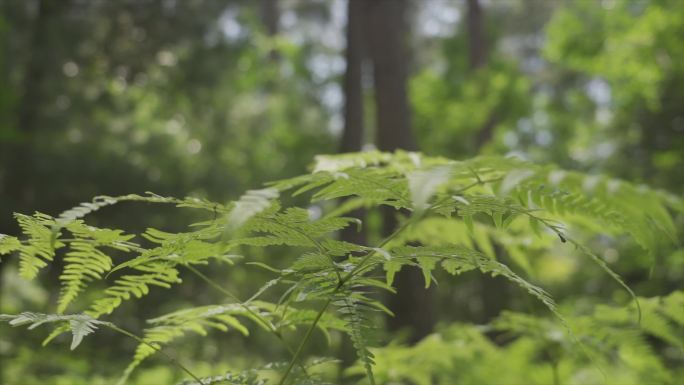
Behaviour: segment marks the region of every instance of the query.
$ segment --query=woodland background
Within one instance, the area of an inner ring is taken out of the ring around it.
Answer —
[[[171,196],[197,196],[225,202],[264,182],[304,173],[315,155],[375,148],[382,150],[408,149],[462,160],[479,154],[513,154],[538,162],[552,162],[565,168],[623,178],[681,195],[684,191],[684,7],[682,0],[269,0],[249,1],[227,0],[2,0],[0,13],[0,233],[17,234],[12,212],[30,213],[36,210],[54,214],[97,195],[151,192]],[[37,349],[43,335],[2,327],[0,339],[0,383],[55,384],[98,383],[116,377],[130,360],[133,344],[102,332],[70,355],[61,343]],[[404,340],[414,341],[451,322],[487,323],[504,309],[525,309],[525,302],[510,294],[502,279],[467,276],[418,295],[399,297],[391,304],[398,317],[387,321],[391,330],[407,330]],[[658,296],[683,288],[684,249],[664,249],[655,262],[628,239],[588,239],[641,296]],[[584,306],[575,299],[609,301],[622,295],[597,267],[582,266],[582,261],[548,257],[531,265],[537,280],[570,306]],[[185,359],[240,368],[279,353],[264,335],[247,340],[235,335],[219,335],[210,340],[183,342],[194,353]],[[46,272],[42,285],[17,278],[15,263],[1,263],[0,313],[16,313],[28,308],[47,312],[56,295],[58,270]],[[127,304],[117,315],[120,324],[140,330],[142,320],[189,303],[215,303],[217,296],[189,277],[180,292],[157,292],[134,304]],[[95,222],[134,231],[150,226],[181,231],[186,220],[175,210],[126,204],[97,214]],[[212,270],[212,276],[243,296],[256,290],[260,281],[244,271]],[[160,358],[147,363],[136,381],[141,384],[171,379],[173,370]],[[378,237],[382,215],[370,212],[368,230],[344,237]],[[314,349],[345,350],[344,344],[335,339],[329,348],[322,340]],[[408,275],[402,287],[407,292],[423,288]],[[264,255],[276,260],[284,255]]]

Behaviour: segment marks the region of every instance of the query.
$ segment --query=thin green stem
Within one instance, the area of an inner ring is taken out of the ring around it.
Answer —
[[[560,385],[560,378],[559,373],[558,362],[554,360],[555,361],[550,362],[551,368],[552,368],[553,378],[553,385]]]
[[[57,238],[53,241],[58,242],[72,243],[75,242],[93,243],[98,244],[103,247],[123,247],[142,252],[147,250],[141,247],[137,244],[132,242],[122,241],[118,242],[114,242],[110,244],[102,243],[98,241],[93,239],[75,238]],[[22,244],[26,245],[32,242],[29,240],[19,240]]]
[[[235,295],[221,286],[217,283],[190,265],[183,265],[212,287],[230,298],[246,310],[251,315],[262,324],[262,326],[269,330],[283,345],[290,354],[294,356],[296,354],[286,342],[281,332],[269,321],[261,316],[259,313],[255,312]],[[302,365],[302,370],[308,374],[306,370]]]
[[[127,336],[133,339],[142,344],[146,345],[165,356],[169,361],[184,371],[200,384],[202,383],[202,380],[176,359],[161,349],[149,343],[142,338],[138,336],[133,333],[121,328],[110,322],[107,322],[103,324],[109,328],[119,333]]]
[[[340,279],[337,286],[323,306],[317,314],[314,320],[308,329],[303,339],[296,350],[294,355],[280,381],[278,385],[284,385],[287,379],[308,341],[321,318],[332,302],[334,296],[344,285],[350,279],[360,270],[361,266],[367,262],[376,253],[373,252],[366,255],[356,267],[347,273],[344,277]],[[415,217],[413,217],[404,223],[391,234],[378,244],[377,248],[383,247],[407,228],[415,221]]]
[[[324,305],[319,311],[316,316],[314,320],[308,329],[305,335],[294,354],[294,355],[289,364],[278,385],[284,385],[286,380],[294,366],[297,362],[300,355],[311,336],[317,324],[331,303],[332,301],[332,295],[328,299]],[[339,290],[339,286],[336,290]]]
[[[271,220],[280,225],[288,228],[300,234],[309,240],[316,248],[322,255],[326,256],[334,267],[335,273],[337,276],[339,282],[342,278],[332,257],[326,253],[325,248],[316,239],[312,237],[307,233],[296,228],[289,226],[285,223],[283,223],[276,219]]]
[[[213,288],[225,295],[242,307],[251,315],[270,331],[278,335],[279,335],[278,331],[272,323],[264,318],[259,314],[253,311],[250,307],[246,305],[234,294],[227,290],[192,266],[188,264],[184,265],[184,266],[208,284]]]
[[[412,218],[406,221],[398,228],[391,234],[378,244],[377,248],[381,248],[388,244],[392,240],[412,224],[416,221],[416,217],[412,217]],[[362,270],[368,266],[364,266],[371,257],[378,253],[374,251],[374,252],[367,254],[356,267],[349,272],[342,280],[340,287],[345,283],[351,278],[356,275],[362,272]],[[430,208],[424,212],[427,213],[430,209]]]

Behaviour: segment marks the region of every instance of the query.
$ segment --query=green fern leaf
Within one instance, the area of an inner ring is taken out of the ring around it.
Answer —
[[[104,292],[105,296],[97,300],[91,305],[90,309],[87,313],[94,317],[98,317],[104,314],[111,314],[123,301],[131,299],[133,297],[140,298],[149,293],[150,286],[156,286],[166,288],[170,288],[172,284],[180,283],[179,273],[174,264],[163,261],[159,262],[155,261],[138,265],[132,269],[142,272],[142,274],[136,275],[125,275],[115,280],[114,285],[107,288]]]
[[[62,323],[64,328],[71,331],[73,336],[70,350],[74,350],[82,341],[84,337],[94,332],[99,325],[108,325],[109,323],[95,319],[85,314],[75,314],[71,315],[51,314],[25,312],[18,315],[10,315],[0,314],[0,321],[7,321],[12,326],[29,325],[28,329],[30,330],[47,323]]]
[[[373,332],[372,321],[368,319],[365,313],[369,311],[369,307],[362,301],[348,293],[350,295],[345,295],[334,302],[333,303],[337,306],[339,311],[348,324],[348,334],[353,344],[358,358],[363,364],[366,372],[366,376],[371,385],[375,385],[375,380],[373,372],[373,366],[375,363],[373,354],[369,349],[373,336]]]
[[[28,242],[19,246],[20,266],[20,275],[24,278],[30,280],[36,277],[40,269],[46,267],[48,262],[53,260],[55,254],[55,250],[65,245],[57,240],[60,234],[59,231],[53,231],[58,228],[57,224],[53,218],[45,214],[37,213],[32,216],[20,214],[14,214],[24,235],[28,237]]]
[[[57,313],[63,313],[69,305],[87,285],[91,280],[100,280],[105,273],[112,269],[112,259],[101,251],[99,247],[108,247],[124,251],[130,251],[126,243],[133,235],[126,235],[120,230],[100,229],[84,225],[80,220],[73,220],[66,228],[75,236],[77,240],[69,243],[70,250],[66,253],[64,270],[60,277],[62,288],[58,302]]]
[[[519,286],[538,299],[550,310],[562,320],[562,316],[557,312],[555,303],[551,296],[542,289],[528,282],[516,274],[507,266],[477,251],[458,245],[438,247],[408,246],[397,247],[391,250],[392,260],[397,263],[411,264],[415,262],[422,267],[426,278],[426,285],[430,284],[427,270],[437,266],[437,262],[441,262],[442,267],[451,274],[457,275],[472,270],[476,269],[494,276],[501,275]],[[427,259],[434,259],[434,263],[428,263]]]
[[[235,202],[233,209],[230,212],[227,219],[227,230],[232,232],[239,228],[251,218],[268,208],[271,204],[273,200],[279,196],[278,190],[271,188],[264,188],[266,189],[254,190],[249,190]]]
[[[133,360],[126,369],[119,383],[123,384],[136,367],[140,365],[145,359],[157,352],[152,346],[158,348],[184,336],[189,331],[203,336],[207,335],[209,329],[215,329],[226,332],[232,329],[237,331],[244,335],[249,335],[249,330],[235,316],[239,316],[254,320],[257,324],[262,325],[253,314],[258,314],[265,319],[269,319],[269,314],[264,312],[256,305],[229,304],[225,305],[212,305],[180,310],[148,321],[153,327],[146,329],[144,334],[143,343],[138,345]]]
[[[0,256],[12,253],[14,251],[19,250],[21,246],[21,242],[15,237],[3,234],[0,234]]]

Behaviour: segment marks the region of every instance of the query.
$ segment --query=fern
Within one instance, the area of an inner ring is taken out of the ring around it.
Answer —
[[[126,242],[131,239],[134,235],[125,235],[121,230],[99,229],[87,226],[80,221],[73,221],[66,228],[76,237],[75,241],[69,243],[70,251],[66,253],[64,270],[60,278],[63,285],[58,302],[57,312],[61,314],[85,287],[89,281],[102,279],[103,275],[112,269],[112,259],[99,249],[103,247],[108,247],[126,252],[130,251],[130,247]]]
[[[180,385],[202,385],[219,384],[242,385],[264,385],[268,383],[268,380],[263,378],[259,372],[267,371],[280,370],[287,366],[287,362],[272,362],[258,368],[246,370],[237,373],[231,372],[219,375],[201,378],[201,382],[189,381],[184,381],[177,384]],[[333,385],[332,383],[305,373],[298,371],[295,378],[297,385]],[[321,359],[315,359],[303,366],[302,369],[307,370],[320,365],[328,363],[336,363],[337,359],[323,358]]]
[[[137,366],[162,347],[190,334],[205,336],[211,330],[234,330],[247,337],[255,325],[278,338],[292,355],[288,362],[270,365],[266,370],[281,371],[280,383],[322,384],[326,381],[308,373],[302,355],[314,331],[319,331],[330,341],[331,330],[346,333],[352,341],[363,372],[370,384],[384,381],[386,373],[374,369],[383,365],[373,326],[375,312],[392,313],[373,297],[379,291],[393,292],[394,275],[408,265],[422,270],[426,288],[436,282],[438,268],[453,276],[470,271],[504,277],[544,304],[557,321],[508,313],[487,328],[505,332],[521,341],[509,349],[541,349],[539,355],[580,338],[598,355],[619,348],[654,358],[648,363],[658,372],[660,362],[643,342],[645,333],[680,349],[684,346],[679,330],[684,322],[684,303],[680,294],[660,299],[642,299],[644,314],[641,332],[626,320],[632,307],[605,307],[586,317],[573,317],[570,324],[562,317],[553,298],[531,278],[530,254],[547,253],[561,243],[574,246],[577,252],[589,257],[636,298],[634,292],[592,250],[567,234],[605,232],[631,235],[637,244],[654,254],[665,243],[678,242],[670,210],[680,210],[680,201],[665,193],[615,180],[540,166],[512,158],[486,157],[457,161],[405,152],[370,153],[318,156],[311,173],[275,182],[263,189],[249,190],[234,202],[220,204],[201,199],[132,194],[116,197],[98,197],[56,216],[15,214],[22,230],[22,237],[0,236],[0,255],[18,252],[21,277],[32,279],[59,255],[66,262],[60,278],[62,288],[57,303],[57,313],[83,304],[84,315],[43,315],[35,313],[0,318],[14,324],[56,324],[46,343],[63,332],[72,331],[74,347],[99,326],[107,326],[139,341],[133,360],[124,373],[122,384]],[[197,275],[232,301],[228,304],[187,308],[150,320],[142,339],[98,318],[113,312],[125,301],[146,296],[154,286],[169,289],[180,282],[187,271]],[[151,228],[140,234],[128,234],[121,230],[90,227],[84,219],[97,210],[122,202],[165,204],[200,210],[201,220],[180,233]],[[375,245],[357,245],[336,239],[336,233],[350,226],[362,226],[359,220],[343,216],[355,208],[391,206],[404,217],[395,232]],[[241,301],[193,267],[218,263],[233,265],[242,259],[275,275],[246,301]],[[197,383],[264,384],[260,369],[201,379],[182,367]],[[296,257],[277,262],[278,269],[250,256],[251,247],[267,247],[288,246]],[[465,328],[460,336],[487,353],[504,360],[507,350],[487,343],[476,329]],[[308,328],[296,349],[289,349],[283,334],[301,327]],[[528,275],[523,276],[497,258],[501,249]],[[305,202],[300,208],[285,205],[292,197]],[[86,290],[94,300],[82,304],[78,300]],[[591,335],[590,321],[602,324]],[[577,337],[563,332],[577,328]],[[324,212],[317,216],[308,204]],[[99,280],[104,289],[89,286]],[[532,244],[528,240],[535,234],[540,238]],[[270,296],[279,299],[269,302],[261,299]],[[416,383],[429,383],[423,375]],[[444,347],[433,340],[429,346]],[[526,363],[534,371],[537,364]]]
[[[116,204],[119,200],[112,197],[103,196],[99,197],[95,197],[92,202],[84,202],[72,208],[61,213],[57,219],[62,223],[67,223],[84,217],[107,206]]]
[[[52,217],[41,213],[37,213],[32,216],[20,214],[15,214],[16,219],[27,238],[27,242],[18,247],[20,260],[20,275],[24,278],[30,280],[35,278],[40,270],[48,265],[48,262],[52,261],[55,255],[55,250],[65,245],[56,239],[60,236],[59,231],[53,231],[57,224]]]
[[[142,236],[160,246],[143,250],[139,256],[112,268],[110,274],[121,270],[136,271],[140,274],[126,274],[115,280],[114,284],[105,290],[105,296],[93,303],[90,313],[95,316],[112,313],[121,303],[134,297],[139,298],[149,293],[150,287],[155,286],[167,288],[174,284],[182,282],[178,268],[181,265],[207,264],[212,259],[226,263],[233,264],[240,256],[227,253],[233,246],[224,244],[206,242],[220,236],[222,229],[219,224],[214,223],[193,232],[173,234],[154,229],[148,229]]]
[[[373,353],[369,350],[369,346],[373,343],[373,331],[372,322],[365,313],[373,309],[360,299],[348,294],[343,296],[334,303],[343,317],[348,323],[348,333],[356,352],[358,358],[362,363],[365,369],[366,375],[371,385],[375,385],[375,380],[372,368],[375,362]]]
[[[267,188],[265,189],[248,191],[236,201],[233,208],[228,216],[228,222],[227,227],[230,231],[241,227],[247,220],[266,209],[270,206],[272,200],[278,197],[278,191],[271,188]]]
[[[628,384],[651,383],[663,384],[676,383],[676,377],[668,372],[666,361],[674,355],[670,349],[656,353],[648,339],[654,336],[671,348],[681,349],[677,342],[651,334],[650,327],[634,328],[631,322],[631,308],[602,305],[568,318],[576,338],[582,341],[583,348],[588,350],[589,354],[576,354],[578,343],[552,320],[545,317],[506,311],[490,324],[481,326],[456,324],[445,327],[412,346],[407,346],[394,342],[384,347],[371,349],[376,357],[375,374],[377,381],[383,383],[414,383],[420,385],[449,385],[457,378],[465,383],[553,383],[553,367],[562,368],[557,374],[559,383],[569,383],[581,377],[583,383],[623,383]],[[657,316],[673,309],[682,310],[682,292],[675,292],[663,298],[639,298],[645,309],[644,325],[648,324],[649,315]],[[351,375],[365,372],[362,361],[346,372]],[[669,326],[680,332],[684,325],[668,318]],[[495,333],[497,341],[492,341],[487,335]]]
[[[248,221],[243,227],[242,232],[254,236],[238,238],[232,242],[237,245],[247,245],[258,246],[281,245],[313,247],[323,251],[324,246],[317,239],[329,233],[341,229],[358,220],[353,218],[337,217],[329,217],[311,221],[307,210],[299,208],[289,208],[282,212],[265,213]]]
[[[199,382],[195,381],[184,381],[179,383],[178,385],[266,385],[267,380],[259,378],[257,373],[250,371],[235,374],[230,372],[222,375],[201,378]]]
[[[0,234],[0,256],[9,254],[15,251],[20,249],[22,243],[15,237],[3,234]],[[1,257],[0,260],[1,262]]]
[[[458,245],[438,247],[423,247],[405,246],[394,248],[389,252],[390,258],[381,262],[387,272],[387,282],[391,285],[395,273],[399,271],[404,265],[414,265],[419,267],[423,272],[425,279],[426,287],[431,283],[431,271],[439,265],[452,275],[457,275],[468,271],[475,270],[495,276],[501,275],[519,286],[542,302],[545,306],[562,320],[562,316],[557,312],[555,302],[546,291],[528,282],[516,274],[507,266],[477,251]]]
[[[10,315],[0,314],[0,321],[6,321],[12,326],[29,325],[29,330],[33,329],[44,324],[53,323],[58,323],[63,324],[63,327],[71,331],[73,336],[70,348],[73,350],[81,343],[84,337],[94,332],[99,325],[109,325],[109,323],[97,320],[85,314],[66,315],[56,314],[48,314],[24,312],[18,315]]]
[[[252,314],[258,314],[262,310],[255,306],[247,308],[238,304],[230,304],[226,305],[215,305],[181,310],[147,321],[153,326],[145,330],[143,342],[138,345],[133,360],[128,366],[118,384],[123,384],[133,371],[137,367],[147,358],[152,355],[162,346],[182,337],[189,331],[206,337],[209,329],[215,329],[225,332],[231,329],[239,332],[246,336],[250,334],[248,328],[238,320],[237,316],[254,319],[259,325],[259,320]]]
[[[179,272],[175,267],[174,263],[153,261],[148,263],[137,265],[131,269],[143,273],[134,275],[128,274],[116,279],[113,285],[104,290],[104,297],[97,300],[92,304],[88,313],[94,317],[98,317],[105,314],[111,314],[124,301],[133,298],[140,298],[145,295],[148,294],[151,286],[156,286],[164,288],[170,288],[172,284],[180,283]]]

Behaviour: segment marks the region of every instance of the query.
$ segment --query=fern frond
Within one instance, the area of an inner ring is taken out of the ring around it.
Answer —
[[[420,214],[429,208],[428,202],[433,196],[437,192],[438,188],[449,180],[452,172],[452,167],[446,166],[439,166],[428,169],[421,169],[408,173],[406,177],[408,181],[409,189],[414,211]]]
[[[166,204],[174,204],[178,207],[198,209],[218,213],[228,213],[229,207],[204,199],[194,197],[178,198],[161,196],[148,191],[145,195],[131,194],[113,197],[109,196],[102,196],[97,198],[104,200],[113,200],[117,202],[124,202],[128,201],[135,202],[157,203]]]
[[[178,383],[177,385],[251,385],[265,385],[268,380],[259,377],[256,371],[244,371],[239,373],[232,373],[230,372],[220,375],[200,378],[200,382],[190,380],[186,380]]]
[[[253,314],[257,314],[268,319],[269,313],[263,312],[261,308],[255,305],[228,304],[226,305],[212,305],[180,310],[148,321],[153,326],[145,330],[143,341],[137,348],[133,360],[126,369],[119,383],[124,383],[136,367],[140,365],[147,358],[157,352],[158,348],[184,336],[188,332],[193,332],[202,336],[206,336],[210,328],[226,332],[232,329],[237,331],[246,336],[249,335],[249,330],[236,316],[251,319],[263,327],[262,323]]]
[[[376,166],[383,163],[387,163],[392,160],[392,154],[375,151],[369,151],[356,154],[321,155],[315,156],[314,160],[313,173],[325,171],[326,172],[334,172],[343,171],[352,168],[365,168],[371,166]]]
[[[0,234],[0,256],[9,254],[15,251],[20,249],[22,243],[15,237],[3,234]]]
[[[412,204],[409,196],[408,183],[403,174],[399,172],[382,169],[369,168],[361,170],[356,169],[352,169],[335,178],[327,185],[316,192],[312,198],[312,202],[342,198],[347,197],[359,197],[375,204],[379,204],[388,205],[397,208],[410,208]]]
[[[146,239],[160,246],[143,251],[140,255],[113,268],[110,273],[126,268],[130,268],[152,262],[167,262],[172,265],[179,264],[207,264],[209,260],[213,259],[230,264],[242,257],[234,254],[228,254],[233,245],[213,241],[223,232],[222,227],[215,223],[192,232],[171,233],[149,228],[141,235]]]
[[[279,245],[302,246],[307,247],[322,248],[322,244],[317,239],[331,232],[337,231],[348,226],[349,224],[358,222],[356,218],[338,217],[326,217],[313,221],[309,217],[309,212],[301,208],[289,208],[282,212],[270,213],[253,218],[243,226],[242,231],[255,236],[234,239],[233,244],[240,244],[258,246]]]
[[[57,313],[63,313],[69,305],[85,287],[88,281],[95,279],[101,279],[103,274],[108,271],[112,266],[112,262],[111,258],[96,248],[92,243],[76,241],[70,244],[71,249],[67,254],[64,260],[67,264],[64,269],[64,271],[60,276],[63,285],[58,302]]]
[[[73,350],[81,343],[84,337],[94,332],[99,325],[109,325],[109,322],[100,321],[85,314],[61,315],[63,314],[48,314],[28,312],[24,312],[17,315],[12,315],[0,314],[0,321],[7,321],[12,326],[29,325],[28,329],[30,330],[47,323],[61,323],[64,329],[71,331],[73,337],[70,348]]]
[[[518,198],[527,207],[540,207],[554,214],[562,216],[577,215],[600,221],[615,230],[629,233],[645,250],[652,252],[656,250],[661,238],[676,241],[676,231],[672,219],[667,210],[668,202],[664,195],[645,186],[636,186],[624,181],[593,175],[587,175],[546,166],[539,166],[519,161],[513,163],[514,167],[507,172],[501,185],[501,193]],[[515,183],[511,182],[511,175],[517,176]],[[524,172],[524,177],[519,176]]]
[[[62,285],[58,302],[57,313],[63,313],[69,305],[87,285],[91,280],[100,280],[104,274],[112,269],[112,259],[99,249],[103,246],[124,251],[130,250],[126,242],[131,239],[134,235],[126,235],[120,230],[102,229],[86,226],[81,220],[74,220],[65,227],[77,238],[69,244],[69,249],[64,260],[66,264],[60,278]]]
[[[662,304],[661,311],[680,326],[684,328],[684,292],[678,291],[672,293],[666,297],[662,298]]]
[[[271,188],[264,188],[266,189],[254,190],[249,190],[236,201],[227,218],[227,227],[228,231],[233,231],[239,228],[251,218],[268,208],[274,199],[278,198],[279,194],[278,190]]]
[[[116,198],[104,196],[94,197],[93,202],[84,202],[72,208],[61,213],[58,217],[58,221],[61,223],[67,223],[77,219],[81,219],[87,215],[106,207],[120,202]]]
[[[55,250],[65,245],[58,240],[59,233],[56,221],[50,216],[40,213],[36,213],[32,216],[15,213],[15,216],[24,235],[28,237],[27,242],[19,247],[20,267],[20,275],[24,278],[30,280],[35,278],[38,274],[39,270],[47,266],[47,262],[52,261],[55,255]]]
[[[124,300],[128,300],[133,297],[140,298],[149,293],[150,286],[157,286],[165,288],[170,288],[172,284],[180,283],[179,273],[174,264],[163,261],[152,261],[147,263],[137,265],[131,269],[142,272],[142,274],[134,275],[125,275],[115,280],[114,284],[103,291],[105,296],[97,300],[91,305],[90,309],[87,313],[94,317],[98,317],[104,314],[111,314]]]
[[[394,274],[405,265],[412,265],[420,267],[424,273],[427,286],[430,282],[431,270],[440,265],[450,274],[457,275],[472,270],[476,270],[496,276],[501,275],[519,286],[542,302],[552,313],[562,320],[562,316],[557,312],[555,302],[546,291],[528,282],[516,274],[507,266],[477,251],[458,245],[438,247],[404,246],[395,248],[390,251],[391,259],[382,263],[386,266],[388,285],[392,282]]]
[[[280,371],[287,367],[288,362],[272,362],[258,368],[246,370],[236,373],[229,372],[221,375],[201,378],[201,382],[186,380],[177,384],[180,385],[196,385],[219,384],[242,385],[264,385],[269,381],[259,376],[259,372],[266,371]],[[294,373],[293,383],[299,385],[333,385],[333,384],[318,378],[311,374],[303,373],[302,368],[307,370],[320,365],[338,362],[338,360],[330,358],[318,358],[308,362],[300,368],[295,369]]]
[[[373,372],[373,366],[375,363],[373,354],[369,349],[374,339],[372,321],[367,317],[366,313],[372,309],[361,300],[354,296],[350,295],[342,295],[332,303],[338,307],[338,311],[347,322],[347,332],[355,349],[358,359],[363,363],[367,378],[371,385],[375,385],[375,380]]]
[[[182,199],[178,198],[161,196],[147,191],[147,195],[130,194],[121,196],[97,196],[90,202],[84,202],[72,208],[61,213],[58,217],[59,224],[66,224],[74,220],[82,218],[105,207],[117,204],[121,202],[131,201],[153,203],[157,203],[174,204],[178,207],[183,207],[200,209],[217,212],[226,212],[226,207],[217,203],[202,199],[191,197],[187,197]]]

